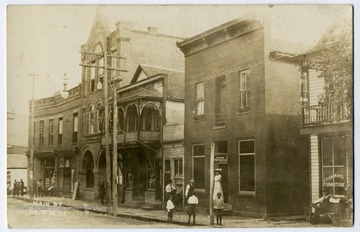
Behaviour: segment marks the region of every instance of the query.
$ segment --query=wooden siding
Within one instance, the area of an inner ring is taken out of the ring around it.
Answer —
[[[318,105],[318,97],[319,95],[324,93],[324,88],[323,90],[324,85],[324,81],[323,78],[319,78],[318,75],[321,73],[313,69],[309,69],[309,101],[310,105]]]
[[[320,190],[319,188],[320,184],[319,173],[320,173],[319,166],[319,152],[318,141],[318,137],[314,135],[310,135],[310,149],[311,175],[311,200],[313,201],[319,198],[320,194]]]

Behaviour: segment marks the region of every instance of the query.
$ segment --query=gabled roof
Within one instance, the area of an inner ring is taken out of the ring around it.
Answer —
[[[184,99],[184,73],[174,70],[142,64],[140,64],[136,70],[129,85],[126,86],[122,89],[129,89],[132,85],[136,85],[137,83],[141,84],[142,82],[158,76],[162,76],[162,78],[166,78],[168,83],[168,87],[165,86],[164,89],[168,98],[180,99]],[[138,88],[140,89],[126,95],[126,99],[137,97],[159,97],[163,96],[154,90],[142,88]],[[146,75],[146,77],[142,77],[139,79],[139,75]],[[136,86],[133,87],[136,88]]]
[[[124,102],[142,98],[161,98],[162,96],[162,94],[161,94],[154,89],[144,88],[138,87],[139,88],[129,93],[124,94],[119,100],[119,102]],[[137,88],[137,87],[133,87],[136,88]]]

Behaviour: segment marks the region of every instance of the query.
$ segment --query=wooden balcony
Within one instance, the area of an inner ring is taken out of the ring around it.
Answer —
[[[117,138],[118,144],[135,143],[138,141],[141,142],[160,142],[160,131],[135,131],[131,132],[126,132],[125,134],[121,132],[118,132]],[[102,144],[105,144],[105,137],[102,137]],[[110,144],[112,144],[112,139],[110,134],[109,143]]]
[[[302,107],[302,125],[305,126],[309,125],[326,124],[332,124],[349,121],[352,117],[352,108],[351,104],[343,102],[332,102],[328,103],[325,103],[317,105]]]

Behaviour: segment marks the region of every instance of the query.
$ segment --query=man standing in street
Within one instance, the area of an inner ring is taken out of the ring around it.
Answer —
[[[15,178],[13,186],[13,191],[14,197],[18,195],[18,184],[16,180]]]
[[[23,180],[21,178],[20,182],[19,186],[20,184],[20,191],[22,197],[24,194],[24,186],[25,188]]]
[[[188,201],[188,199],[189,197],[193,195],[194,189],[195,191],[194,180],[192,179],[191,178],[190,182],[186,187],[185,192],[185,196]]]

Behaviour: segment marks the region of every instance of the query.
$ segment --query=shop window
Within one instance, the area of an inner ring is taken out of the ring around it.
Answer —
[[[175,158],[174,160],[173,158],[174,168],[174,175],[173,173],[174,179],[174,183],[172,184],[176,185],[179,184],[183,184],[183,159],[181,158]]]
[[[41,120],[40,123],[40,144],[38,145],[43,146],[44,146],[45,137],[44,136],[44,129],[45,131],[44,127],[45,125],[44,120]]]
[[[327,190],[332,195],[344,197],[346,194],[346,188],[349,183],[348,178],[349,169],[347,153],[346,148],[346,136],[342,137],[332,137],[322,138],[321,141],[322,168],[322,182],[323,190]]]
[[[168,182],[171,178],[171,160],[167,159],[164,162],[164,183],[166,186]]]
[[[195,84],[197,85],[195,87],[196,94],[195,92],[196,98],[196,111],[195,120],[203,119],[204,117],[204,82],[203,82]]]
[[[246,70],[239,73],[239,89],[238,108],[238,112],[240,112],[249,111],[250,109],[249,99],[250,93],[249,83],[250,75],[250,70]]]
[[[205,167],[205,146],[203,145],[193,145],[193,178],[196,184],[196,188],[201,189],[205,189],[205,171],[204,173]]]
[[[58,120],[58,145],[61,145],[62,143],[63,127],[63,119],[61,116]]]
[[[255,194],[255,140],[241,140],[238,142],[239,158],[239,190],[240,194]]]
[[[49,146],[55,145],[54,144],[54,119],[50,119],[49,122]]]

